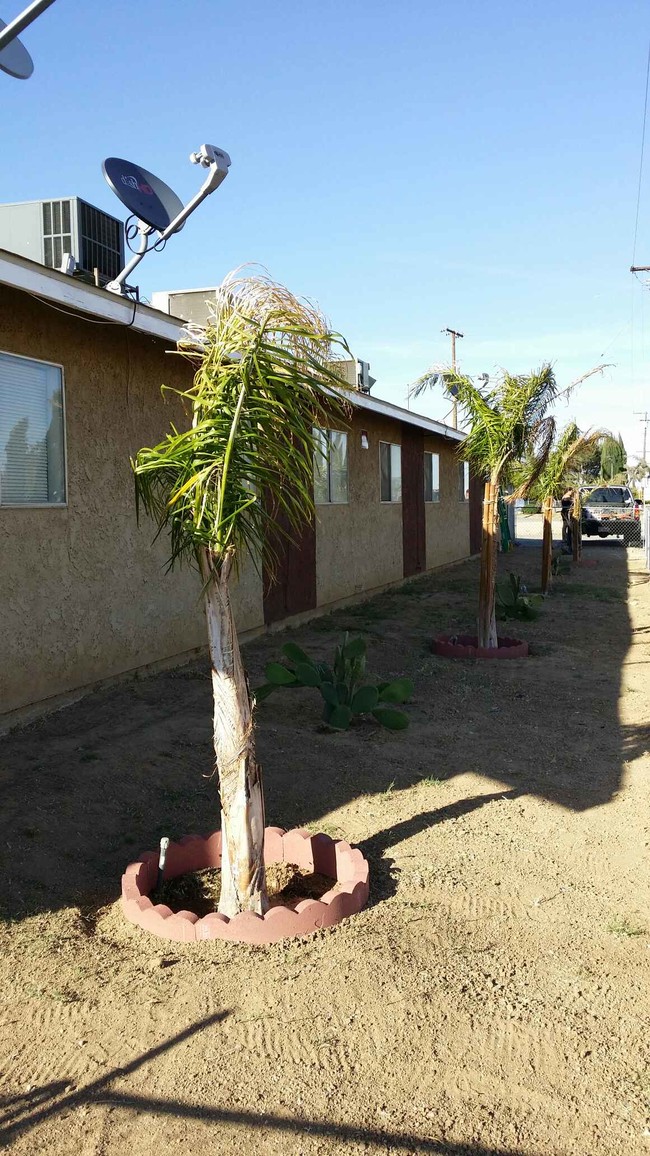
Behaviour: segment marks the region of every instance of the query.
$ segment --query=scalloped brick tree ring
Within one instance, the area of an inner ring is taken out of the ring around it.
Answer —
[[[265,829],[264,857],[266,864],[284,861],[331,878],[338,887],[327,892],[319,899],[304,899],[294,907],[274,906],[263,917],[248,911],[231,918],[215,912],[201,918],[187,910],[174,913],[165,904],[154,904],[149,897],[157,878],[158,855],[154,852],[143,853],[138,861],[129,865],[122,878],[122,906],[125,917],[132,923],[164,939],[189,942],[217,939],[261,945],[269,944],[285,938],[305,935],[325,927],[331,927],[350,915],[358,913],[367,901],[369,889],[369,867],[361,852],[343,841],[336,841],[324,834],[313,834],[299,828],[285,833],[281,828],[271,827]],[[186,836],[177,843],[170,842],[165,865],[165,879],[207,868],[221,868],[221,832],[206,836]]]
[[[434,640],[433,649],[436,654],[450,658],[492,659],[511,659],[527,657],[529,652],[527,642],[507,637],[499,637],[497,648],[482,648],[477,645],[477,636],[459,635],[457,636],[442,636]]]

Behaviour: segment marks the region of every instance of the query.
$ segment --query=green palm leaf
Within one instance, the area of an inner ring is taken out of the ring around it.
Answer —
[[[345,340],[331,331],[318,311],[266,277],[230,277],[219,287],[208,327],[180,348],[197,365],[193,386],[180,394],[192,423],[181,433],[173,426],[165,439],[154,447],[141,449],[133,463],[137,499],[160,529],[168,528],[171,546],[170,566],[182,559],[198,559],[205,548],[211,552],[217,570],[249,551],[258,566],[262,555],[273,572],[277,537],[292,537],[313,513],[313,455],[317,450],[313,427],[345,422],[348,412],[345,382],[336,374],[335,347],[349,353]]]
[[[570,422],[559,434],[555,443],[550,450],[542,467],[534,476],[530,460],[522,461],[515,474],[516,494],[520,493],[523,485],[526,484],[526,493],[534,502],[541,502],[546,498],[559,499],[569,486],[578,486],[578,475],[581,467],[607,434],[604,430],[588,431],[582,434],[575,422]]]

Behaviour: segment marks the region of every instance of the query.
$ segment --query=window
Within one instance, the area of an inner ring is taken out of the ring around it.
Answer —
[[[459,472],[459,501],[465,501],[469,500],[470,474],[469,463],[465,461],[461,461],[458,466]]]
[[[626,488],[620,487],[602,487],[594,490],[586,496],[585,500],[590,504],[601,504],[630,505],[633,501],[630,491]]]
[[[48,505],[65,504],[65,478],[63,399],[63,377],[61,367],[0,352],[0,505]]]
[[[348,473],[347,434],[340,431],[313,429],[317,447],[314,456],[314,499],[316,504],[343,504],[348,502]]]
[[[440,498],[439,479],[439,455],[435,453],[424,452],[424,498],[425,502],[439,502]]]
[[[380,441],[380,502],[401,502],[402,494],[401,463],[401,446]]]

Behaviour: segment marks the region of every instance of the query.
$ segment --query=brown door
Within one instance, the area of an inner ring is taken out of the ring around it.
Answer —
[[[268,624],[316,607],[316,542],[315,523],[313,519],[306,523],[298,534],[292,532],[290,541],[280,533],[273,536],[272,547],[275,557],[272,569],[267,556],[263,566],[263,598],[264,622]]]
[[[423,436],[416,428],[402,423],[402,493],[403,573],[405,577],[424,571],[426,567],[426,539],[424,493],[424,447]]]

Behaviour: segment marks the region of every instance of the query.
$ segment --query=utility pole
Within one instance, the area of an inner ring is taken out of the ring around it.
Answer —
[[[639,416],[644,426],[643,445],[643,455],[642,459],[645,464],[647,464],[646,448],[647,448],[647,434],[648,424],[650,424],[650,417],[647,411],[643,412],[639,411],[633,411],[633,416]]]
[[[453,371],[456,372],[456,338],[464,338],[464,334],[451,328],[447,327],[440,331],[451,336],[451,353],[452,357],[451,366]],[[456,399],[454,395],[452,414],[452,428],[458,428],[458,408]]]

